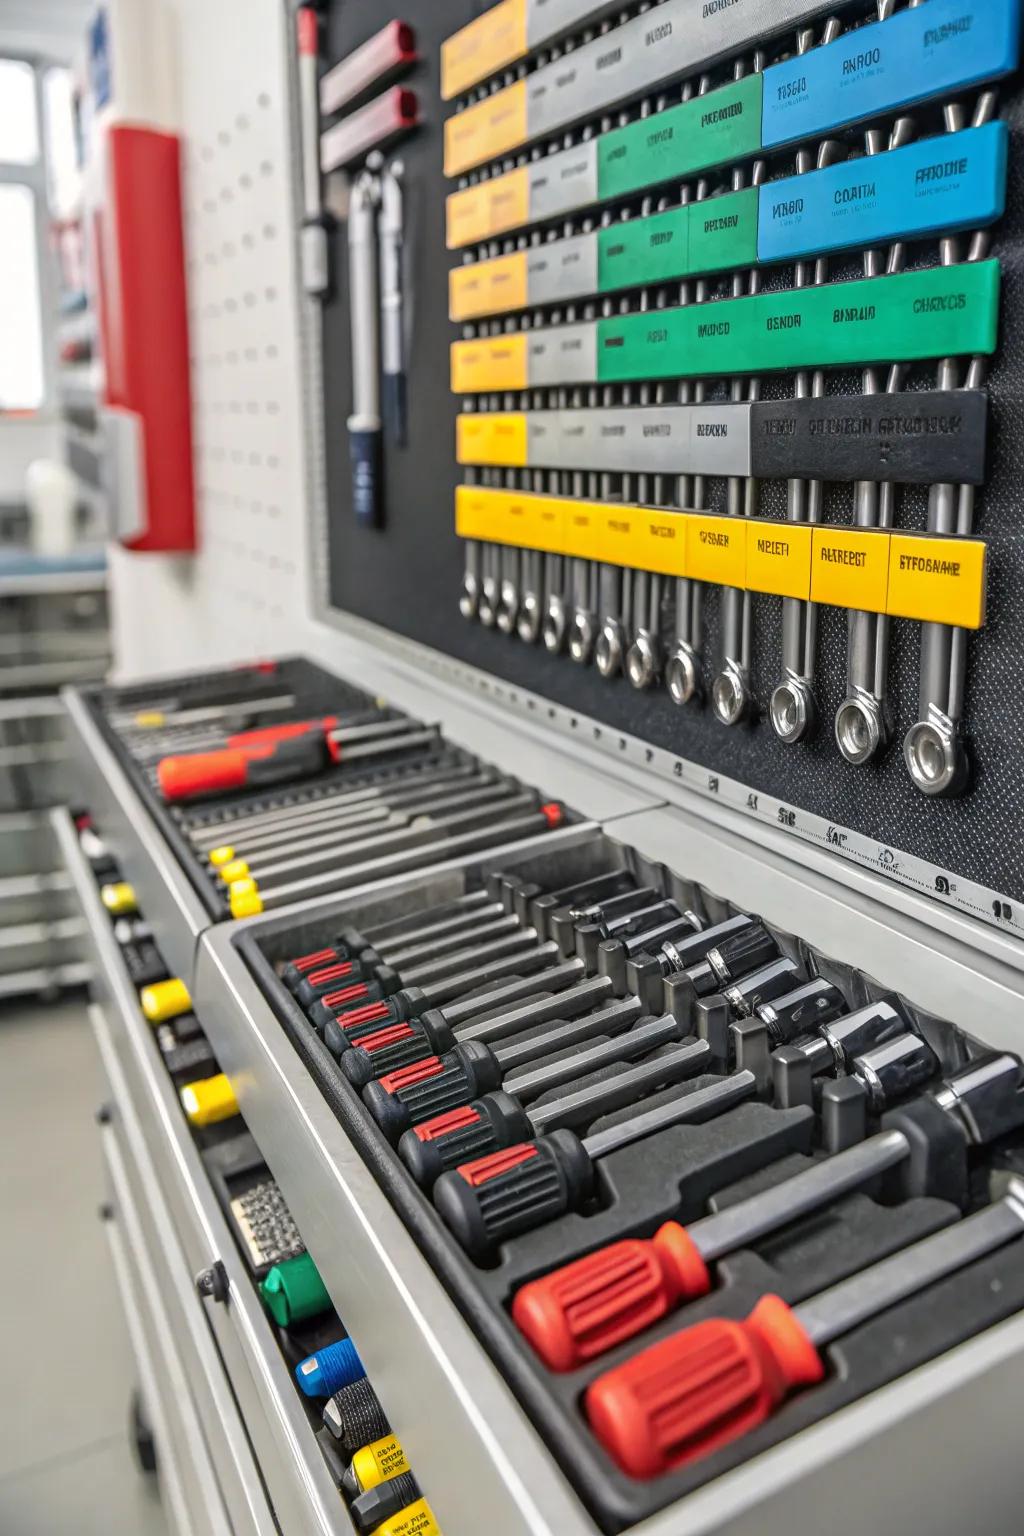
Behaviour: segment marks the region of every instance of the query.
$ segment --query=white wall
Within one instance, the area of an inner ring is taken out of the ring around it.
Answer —
[[[78,51],[88,18],[95,6],[95,0],[0,0],[0,54],[41,57],[69,63]]]

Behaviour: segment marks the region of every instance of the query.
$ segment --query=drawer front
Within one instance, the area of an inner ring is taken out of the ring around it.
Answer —
[[[151,1255],[158,1301],[167,1326],[163,1334],[177,1351],[184,1394],[207,1435],[185,1447],[188,1455],[195,1455],[197,1468],[208,1464],[216,1499],[231,1513],[227,1529],[238,1536],[271,1536],[277,1530],[263,1482],[222,1360],[195,1287],[193,1271],[181,1243],[145,1141],[105,1014],[93,1004],[89,1009],[90,1021],[100,1052],[108,1093],[102,1130],[106,1160],[117,1180],[118,1204],[130,1212],[130,1226],[145,1253]]]

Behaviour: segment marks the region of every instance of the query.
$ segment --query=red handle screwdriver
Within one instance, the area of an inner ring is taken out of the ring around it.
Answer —
[[[886,1259],[793,1308],[775,1295],[764,1296],[746,1320],[709,1319],[661,1341],[596,1379],[584,1394],[584,1411],[597,1438],[623,1471],[637,1479],[650,1479],[705,1456],[756,1428],[795,1390],[822,1381],[827,1369],[820,1353],[824,1346],[871,1318],[1024,1234],[1024,1181],[1012,1179],[1006,1198]]]
[[[340,727],[336,716],[313,721],[295,722],[231,736],[223,750],[166,757],[157,766],[157,779],[165,801],[172,802],[247,788],[263,787],[289,779],[316,774],[341,761],[388,754],[437,741],[437,730],[408,719],[386,720]]]

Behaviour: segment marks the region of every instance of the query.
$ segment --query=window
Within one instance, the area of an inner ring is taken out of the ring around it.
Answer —
[[[0,183],[0,411],[37,409],[45,398],[35,196],[30,187],[15,183]]]
[[[38,160],[40,154],[35,88],[35,74],[31,65],[19,61],[0,59],[0,162],[27,166]]]
[[[41,144],[37,74],[31,63],[0,58],[0,417],[4,412],[37,410],[45,401],[46,389],[41,263],[45,228],[45,177]]]

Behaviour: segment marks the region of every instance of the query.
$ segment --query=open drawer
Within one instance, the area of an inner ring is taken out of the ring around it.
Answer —
[[[151,1241],[168,1243],[171,1256],[161,1261],[171,1275],[171,1306],[178,1305],[172,1333],[181,1350],[189,1389],[195,1397],[232,1529],[268,1536],[274,1531],[301,1536],[350,1536],[352,1525],[327,1468],[249,1273],[235,1245],[147,1023],[140,1010],[90,870],[80,850],[70,817],[64,812],[56,820],[57,835],[85,915],[95,960],[93,1020],[110,1094],[110,1125],[116,1132],[141,1229],[149,1231]],[[221,1272],[223,1301],[200,1299],[194,1278],[215,1265]]]

